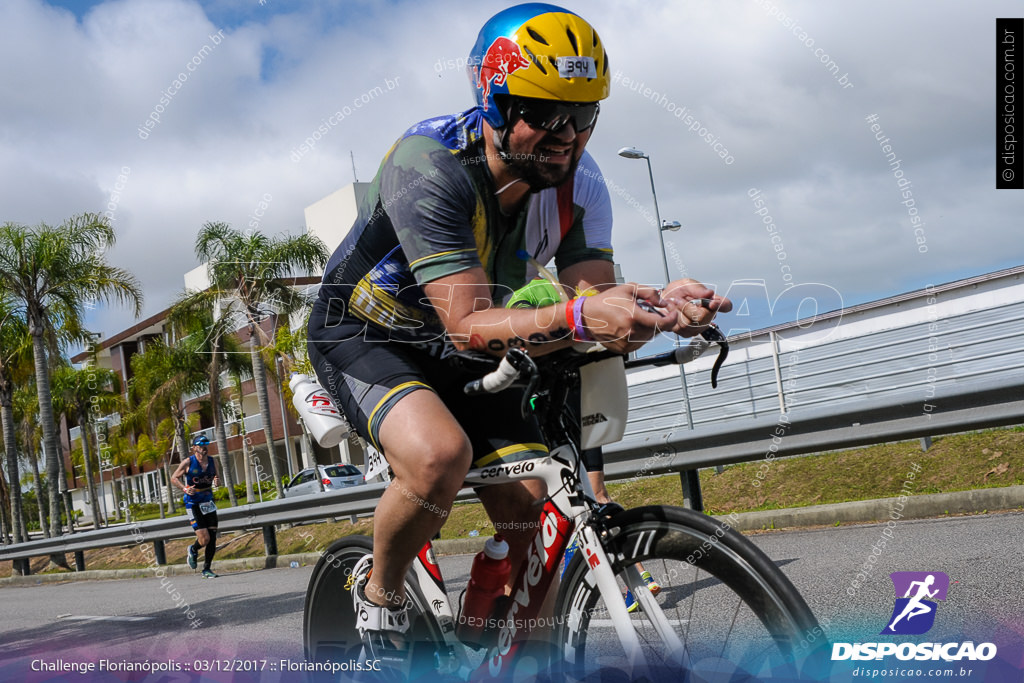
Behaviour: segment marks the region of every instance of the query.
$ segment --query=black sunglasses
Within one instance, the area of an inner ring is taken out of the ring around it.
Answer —
[[[518,98],[515,103],[513,109],[530,127],[556,132],[560,130],[571,121],[577,133],[584,132],[595,125],[599,112],[599,103],[568,103],[551,100],[527,98]]]

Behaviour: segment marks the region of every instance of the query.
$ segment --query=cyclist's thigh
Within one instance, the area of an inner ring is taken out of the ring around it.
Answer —
[[[454,498],[471,463],[471,449],[464,431],[437,395],[429,391],[415,391],[401,398],[391,409],[379,429],[378,437],[384,454],[396,475],[413,488],[438,492],[438,487]]]
[[[337,343],[309,345],[309,356],[321,385],[333,396],[357,433],[379,450],[383,450],[379,438],[380,426],[397,403],[407,395],[424,389],[431,390],[422,371],[399,345],[385,342],[366,341],[362,336]]]
[[[463,390],[464,383],[472,377],[461,377],[451,386],[439,385],[439,395],[465,430],[473,449],[473,467],[477,468],[529,459],[545,455],[549,452],[538,427],[533,419],[524,420],[521,415],[522,388],[515,388],[494,394],[467,396]]]
[[[445,378],[442,362],[403,344],[369,340],[360,337],[331,345],[321,344],[310,348],[310,357],[322,385],[330,391],[358,433],[384,454],[397,477],[427,484],[433,468],[457,465],[461,472],[445,472],[452,479],[459,479],[469,467],[469,445],[463,430],[434,390],[434,383]]]
[[[535,420],[523,420],[521,413],[522,389],[511,389],[491,395],[467,397],[458,386],[458,396],[454,390],[441,393],[456,418],[463,424],[473,449],[474,467],[483,468],[541,457],[549,453]],[[496,527],[515,545],[529,539],[539,515],[532,503],[545,495],[546,489],[542,481],[535,480],[478,488],[477,493]]]

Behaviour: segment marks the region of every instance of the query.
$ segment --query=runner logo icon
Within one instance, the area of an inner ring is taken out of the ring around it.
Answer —
[[[896,596],[895,605],[887,626],[880,634],[918,635],[928,632],[933,626],[937,608],[935,600],[945,601],[950,579],[944,572],[894,572],[889,575],[893,582]]]

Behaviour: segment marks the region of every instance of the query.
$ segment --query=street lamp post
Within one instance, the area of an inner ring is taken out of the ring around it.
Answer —
[[[653,198],[656,217],[656,222],[658,229],[658,241],[663,259],[663,264],[665,280],[666,285],[670,280],[670,276],[665,246],[661,233],[667,230],[675,231],[680,229],[681,225],[678,221],[662,221],[660,217],[660,212],[658,204],[650,157],[644,152],[633,147],[625,147],[618,151],[619,155],[625,158],[632,159],[644,159],[647,163]]]
[[[662,235],[665,230],[678,230],[682,225],[677,221],[670,222],[661,220],[650,158],[648,154],[634,147],[624,147],[618,151],[619,156],[629,159],[643,159],[647,162],[658,229],[658,241],[663,259],[664,274],[666,286],[670,281],[670,277],[666,250]],[[697,470],[683,470],[680,474],[685,504],[699,512],[703,509],[699,478]],[[689,430],[694,428],[688,393],[688,389],[684,365],[679,367],[684,400],[683,402]]]

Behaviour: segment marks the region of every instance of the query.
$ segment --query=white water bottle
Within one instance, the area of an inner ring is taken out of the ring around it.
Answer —
[[[312,436],[322,447],[330,448],[340,443],[350,433],[350,427],[344,416],[334,403],[326,390],[305,374],[293,373],[289,385],[293,394],[293,405],[299,413]]]

